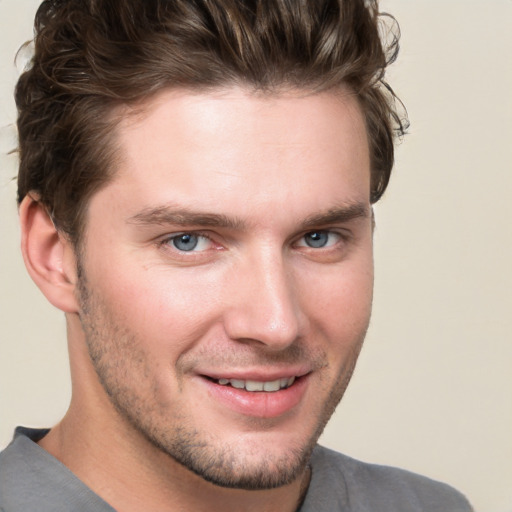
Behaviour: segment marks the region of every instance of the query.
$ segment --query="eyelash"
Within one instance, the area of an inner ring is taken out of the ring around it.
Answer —
[[[169,247],[174,241],[180,238],[188,235],[204,239],[213,244],[215,243],[209,235],[203,232],[193,231],[182,231],[184,232],[175,233],[167,236],[159,241],[159,246],[163,248]],[[181,254],[192,253],[201,253],[207,250],[199,251],[194,251],[195,245],[191,251],[180,250],[175,245],[171,249],[176,252]]]
[[[314,242],[313,236],[320,236],[327,235],[327,237],[335,237],[336,239],[334,242],[328,245],[314,247],[316,246],[304,244],[304,245],[297,243],[296,245],[314,250],[324,249],[328,249],[335,246],[338,242],[346,239],[346,237],[344,238],[342,234],[338,232],[333,230],[324,229],[322,230],[317,230],[309,231],[305,233],[300,237],[299,241],[305,241],[306,237],[310,237],[310,241]],[[329,243],[328,239],[325,243]]]
[[[308,250],[315,251],[326,250],[324,251],[334,250],[340,242],[345,243],[349,241],[350,236],[346,233],[330,229],[319,229],[317,230],[311,230],[303,233],[293,245]],[[190,230],[171,234],[160,240],[158,245],[162,248],[172,250],[175,254],[179,254],[188,258],[195,257],[199,257],[210,249],[208,248],[198,251],[194,250],[197,246],[193,246],[191,251],[181,250],[174,245],[174,241],[187,235],[200,238],[207,240],[211,245],[216,243],[209,234],[204,232]],[[326,234],[331,237],[334,236],[338,238],[331,245],[315,247],[307,244],[303,240],[309,235],[324,235]],[[216,249],[222,249],[220,243]]]

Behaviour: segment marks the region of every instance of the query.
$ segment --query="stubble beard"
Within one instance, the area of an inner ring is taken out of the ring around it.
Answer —
[[[206,481],[221,487],[250,490],[262,490],[280,487],[294,482],[304,474],[317,441],[341,399],[351,378],[364,337],[365,331],[339,374],[319,413],[316,427],[308,439],[281,455],[267,454],[260,456],[259,465],[248,464],[243,454],[230,446],[220,446],[220,441],[207,433],[199,431],[187,421],[186,414],[179,418],[175,412],[171,418],[165,404],[159,403],[155,397],[145,395],[138,390],[145,388],[156,393],[156,384],[149,385],[143,379],[151,374],[151,369],[141,343],[135,334],[122,325],[88,286],[83,270],[79,265],[78,291],[81,308],[80,320],[84,331],[89,355],[100,382],[115,409],[126,425],[147,440],[151,445]]]

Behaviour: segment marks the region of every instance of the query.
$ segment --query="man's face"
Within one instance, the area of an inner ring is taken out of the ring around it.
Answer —
[[[201,95],[182,91],[164,92],[149,102],[142,115],[128,116],[120,125],[118,135],[120,158],[116,177],[91,199],[80,269],[80,316],[91,358],[103,388],[80,382],[83,392],[109,395],[110,412],[133,431],[205,479],[227,487],[260,488],[282,485],[296,478],[306,465],[311,450],[342,395],[349,380],[368,325],[372,294],[372,221],[369,200],[369,156],[364,123],[355,99],[347,93],[293,94],[258,96],[236,88]]]

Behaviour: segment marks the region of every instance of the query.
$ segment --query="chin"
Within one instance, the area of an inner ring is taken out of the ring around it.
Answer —
[[[131,423],[156,449],[168,456],[184,468],[212,484],[225,488],[249,490],[266,490],[288,485],[302,476],[309,462],[310,457],[319,435],[318,431],[302,439],[291,440],[291,433],[275,436],[264,433],[242,435],[235,439],[221,439],[189,429],[176,429],[170,430]]]
[[[278,454],[262,451],[255,461],[254,458],[229,449],[223,450],[217,450],[213,453],[193,453],[195,449],[186,449],[177,456],[175,451],[168,454],[180,464],[206,481],[218,486],[227,488],[249,490],[267,490],[287,485],[301,477],[307,467],[314,444],[305,449],[299,450],[291,450],[286,453]]]

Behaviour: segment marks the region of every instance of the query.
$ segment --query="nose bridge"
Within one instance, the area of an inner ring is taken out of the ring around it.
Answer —
[[[300,306],[295,293],[294,277],[281,250],[266,247],[261,249],[254,254],[244,263],[241,275],[237,275],[237,292],[231,309],[227,327],[228,333],[232,339],[246,340],[253,340],[264,344],[276,350],[280,350],[293,343],[300,334],[301,324],[301,316]]]

